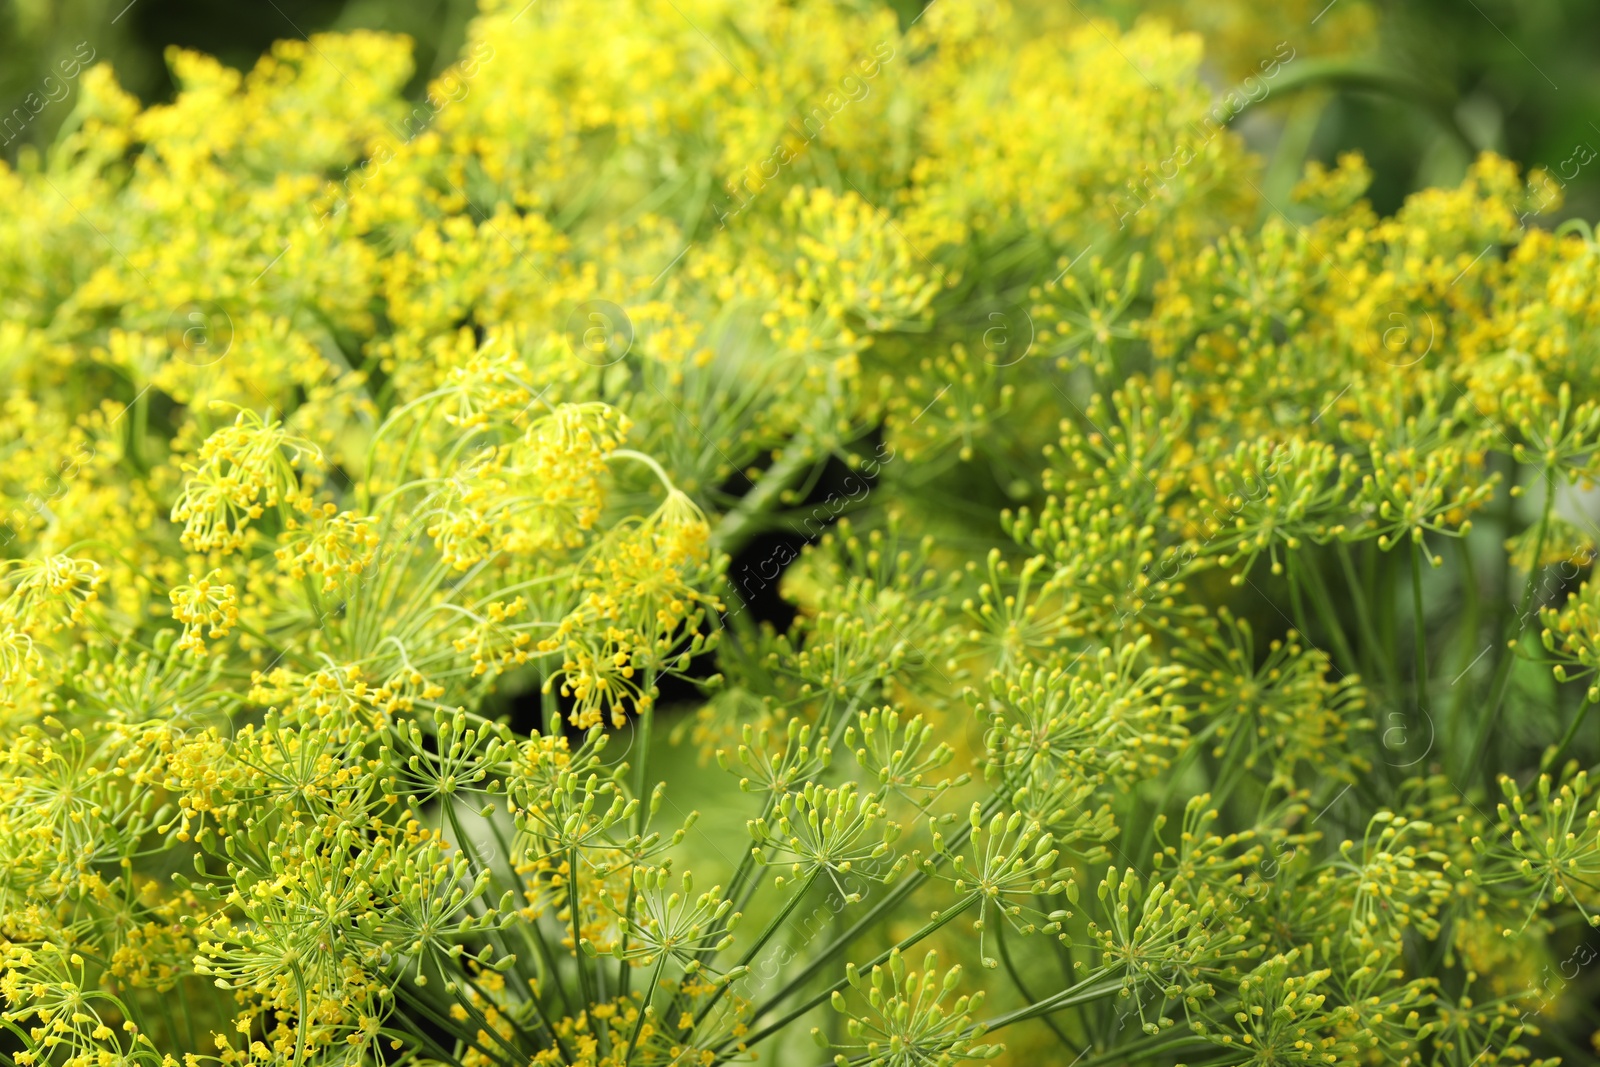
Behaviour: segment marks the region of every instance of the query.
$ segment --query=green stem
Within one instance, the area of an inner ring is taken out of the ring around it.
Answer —
[[[481,1031],[489,1036],[514,1058],[521,1056],[519,1050],[492,1026],[473,1000],[462,992],[454,993],[457,1002]],[[505,1016],[510,1024],[524,1037],[529,1036],[529,1032],[514,1020],[508,1011]],[[488,997],[464,972],[462,978],[488,1002]]]
[[[1402,701],[1402,689],[1395,631],[1395,599],[1392,580],[1394,567],[1391,555],[1378,549],[1375,543],[1368,542],[1367,548],[1369,563],[1365,573],[1368,603],[1372,605],[1381,605],[1381,610],[1375,617],[1379,646],[1388,659],[1392,701],[1397,705]]]
[[[1272,153],[1272,158],[1261,178],[1263,190],[1272,203],[1277,203],[1288,197],[1303,171],[1305,162],[1324,114],[1325,101],[1314,96],[1309,96],[1293,103],[1286,109],[1282,129]]]
[[[800,887],[782,907],[746,952],[737,967],[746,967],[798,905],[809,890],[821,869],[816,867],[806,877]],[[724,980],[707,1003],[692,1020],[691,1031],[698,1027],[724,995],[732,983]]]
[[[1104,972],[1099,972],[1076,985],[1051,996],[1042,1001],[1000,1016],[984,1024],[987,1033],[1024,1020],[1113,994],[1124,988],[1125,982],[1119,978],[1107,978]]]
[[[1135,1057],[1166,1052],[1189,1046],[1205,1046],[1209,1044],[1206,1038],[1191,1034],[1165,1037],[1161,1040],[1145,1045],[1137,1039],[1120,1047],[1106,1050],[1100,1054],[1083,1059],[1074,1067],[1099,1067],[1110,1064],[1122,1065],[1128,1063]]]
[[[1476,571],[1473,565],[1471,549],[1467,539],[1463,537],[1457,540],[1463,574],[1462,583],[1465,601],[1462,628],[1462,648],[1463,664],[1452,686],[1458,683],[1463,675],[1475,665],[1477,657],[1486,650],[1478,649],[1476,643],[1481,637],[1480,622],[1480,598]],[[1452,722],[1458,723],[1462,721],[1471,689],[1470,685],[1457,690],[1452,711]]]
[[[638,711],[635,718],[638,723],[638,746],[639,752],[634,768],[633,793],[639,804],[635,816],[634,834],[638,836],[643,835],[649,805],[645,801],[648,779],[647,767],[652,738],[653,706]],[[643,690],[647,694],[653,693],[655,686],[655,672],[653,667],[648,667],[645,672]]]
[[[1073,958],[1072,945],[1069,938],[1062,936],[1051,940],[1051,943],[1062,971],[1063,980],[1070,985],[1073,980]],[[1041,894],[1036,897],[1036,905],[1042,913],[1048,914],[1051,909],[1048,899]]]
[[[869,970],[886,962],[895,951],[911,947],[949,922],[972,906],[978,899],[974,893],[955,906],[944,911],[924,926],[872,960],[859,970]],[[791,1023],[830,998],[833,993],[848,984],[848,978],[841,979],[741,1043],[747,1048],[772,1035],[781,1032]],[[815,969],[814,962],[803,975],[751,1016],[752,1022],[795,990],[801,987]],[[725,1042],[715,1051],[719,1053],[730,1042]]]
[[[180,1007],[180,1012],[191,1047],[198,1047],[199,1043],[195,1035],[195,1029],[188,997],[184,990],[181,981],[173,988]]]
[[[1347,544],[1341,540],[1334,545],[1356,615],[1361,634],[1372,635],[1377,632],[1373,625],[1370,604],[1363,585],[1355,569]],[[1381,677],[1386,684],[1392,686],[1394,681],[1387,656],[1371,657],[1370,652],[1373,642],[1361,642],[1363,673],[1371,677],[1380,677],[1379,672],[1371,667],[1376,665],[1382,668]]]
[[[801,441],[792,439],[784,448],[780,458],[760,476],[756,484],[718,523],[712,535],[712,552],[734,552],[745,542],[761,514],[783,491],[797,474],[815,461]]]
[[[668,492],[672,492],[675,487],[670,477],[661,465],[651,456],[631,449],[617,449],[610,453],[611,458],[618,458],[629,459],[647,466],[654,474]]]
[[[1166,780],[1160,799],[1154,804],[1139,839],[1139,845],[1131,854],[1135,856],[1145,856],[1150,854],[1155,841],[1157,819],[1171,804],[1174,795],[1193,763],[1202,756],[1209,741],[1222,724],[1220,720],[1213,720],[1202,729],[1186,738],[1183,750],[1162,777]]]
[[[177,1027],[176,1020],[172,1013],[167,997],[157,997],[163,1019],[175,1044],[177,1037]]]
[[[447,798],[443,804],[449,823],[461,849],[465,849],[468,835],[457,814],[454,806]],[[515,1055],[516,1051],[493,1029],[471,1001],[458,998],[464,1009],[471,1013],[480,1026]],[[564,1048],[546,1019],[537,998],[530,989],[531,1004],[540,1022],[554,1041],[557,1049],[564,1062],[571,1062]],[[488,995],[463,971],[463,979],[477,991],[486,1003],[490,1001]],[[508,1012],[506,1016],[511,1025],[523,1036],[529,1036],[529,1032]],[[503,837],[495,826],[492,819],[486,819],[500,847],[504,849]],[[511,869],[509,854],[505,854],[506,868]],[[493,866],[491,862],[484,865],[493,876]],[[517,880],[513,877],[512,885],[517,886]]]
[[[729,922],[742,911],[744,904],[740,899],[740,891],[746,879],[755,868],[758,847],[747,850],[734,874],[725,898],[736,902],[728,918],[720,921],[709,930],[706,947],[696,951],[694,958],[704,966],[717,952],[716,943],[727,930]],[[776,794],[768,793],[760,818],[765,820],[776,805]],[[672,1017],[683,994],[682,985],[669,1002],[666,1012],[668,1018]],[[755,888],[755,883],[751,884],[751,893]]]
[[[597,1003],[582,948],[580,899],[578,887],[578,875],[579,853],[575,847],[569,850],[568,863],[569,870],[567,879],[569,920],[571,928],[581,1002],[586,1009]],[[604,1025],[596,1025],[596,1039],[601,1038],[605,1032]]]
[[[404,1047],[407,1042],[418,1041],[429,1049],[432,1056],[441,1062],[459,1067],[463,1067],[460,1059],[449,1050],[444,1048],[435,1038],[423,1031],[407,1032],[380,1027],[377,1035],[400,1043],[398,1047]]]
[[[754,882],[750,885],[748,893],[744,893],[744,899],[740,899],[746,883],[755,870],[758,849],[747,850],[734,874],[727,893],[727,899],[736,900],[734,912],[741,911],[756,888]],[[855,711],[863,697],[866,687],[864,684],[846,706],[841,722],[847,721]],[[765,820],[777,805],[776,793],[768,792],[759,819]],[[707,941],[714,943],[726,928],[726,920],[720,926],[714,927]],[[704,949],[696,957],[703,963],[709,960],[715,949]],[[829,746],[833,744],[832,737],[838,732],[836,728],[830,734]],[[668,1010],[669,1016],[676,1004],[675,999]]]
[[[1564,755],[1574,739],[1580,727],[1587,716],[1589,709],[1594,705],[1585,697],[1583,702],[1556,748],[1541,762],[1541,770],[1552,771],[1559,767],[1560,760]]]
[[[1006,938],[1006,922],[1002,919],[996,927],[996,935],[999,947],[999,953],[1008,975],[1017,990],[1026,1002],[1036,1003],[1037,999],[1023,980],[1013,961]],[[1054,1034],[1063,1047],[1070,1047],[1072,1043],[1066,1035],[1048,1014],[1040,1018]]]
[[[1490,740],[1498,726],[1515,657],[1512,652],[1525,626],[1526,617],[1534,595],[1538,576],[1541,571],[1540,562],[1552,512],[1555,494],[1552,473],[1548,468],[1545,472],[1545,495],[1528,576],[1510,634],[1499,637],[1504,644],[1500,651],[1490,695],[1489,706],[1473,744],[1467,766],[1468,774],[1485,774],[1487,786],[1492,790],[1493,784],[1486,765]]]
[[[796,979],[750,1016],[752,1022],[772,1010],[785,999],[804,985],[834,957],[852,944],[864,932],[880,922],[886,913],[909,897],[929,876],[926,870],[919,870],[903,880],[900,886],[886,896],[842,934],[812,958]],[[945,848],[947,854],[962,846],[972,833],[971,823],[963,823],[951,836]],[[1001,805],[1002,797],[992,795],[981,812],[980,820],[989,818]],[[943,857],[936,857],[932,862],[938,862]]]
[[[639,709],[637,714],[639,753],[633,769],[633,797],[638,801],[633,830],[634,837],[642,839],[647,821],[649,805],[644,800],[648,772],[647,767],[652,734],[653,707]],[[630,995],[633,969],[626,957],[628,935],[625,927],[620,940],[621,957],[618,961],[618,995],[625,998]],[[643,691],[653,695],[655,687],[654,666],[646,668]],[[631,925],[636,896],[630,891],[624,916]]]
[[[736,899],[747,881],[755,872],[758,849],[754,848],[746,851],[732,877],[727,895],[729,899]],[[777,803],[777,794],[769,791],[758,819],[764,819],[771,815]]]
[[[495,1054],[488,1048],[478,1042],[475,1037],[466,1036],[458,1029],[454,1020],[439,1011],[436,1006],[429,1003],[406,985],[403,979],[395,983],[394,989],[397,994],[411,1004],[414,1011],[424,1016],[442,1031],[451,1036],[463,1047],[475,1050],[491,1063],[496,1061]],[[416,1030],[418,1035],[427,1036],[419,1026]]]
[[[143,450],[148,431],[149,388],[142,390],[135,401],[135,415],[131,430],[130,448],[135,462],[141,469],[145,469]]]
[[[547,673],[540,683],[540,721],[540,736],[551,736],[552,730],[559,733],[561,729],[559,703]]]
[[[1467,134],[1455,117],[1456,100],[1453,95],[1436,89],[1422,81],[1387,68],[1352,59],[1335,57],[1326,59],[1303,59],[1291,66],[1286,62],[1283,70],[1270,84],[1271,91],[1254,101],[1246,101],[1230,120],[1249,110],[1251,103],[1300,91],[1327,89],[1381,94],[1420,107],[1463,146],[1474,152],[1481,148]]]
[[[524,941],[528,943],[545,965],[547,975],[559,999],[562,1014],[570,1016],[572,1012],[567,1001],[556,962],[536,923],[515,924]],[[516,873],[509,845],[495,820],[491,818],[487,821],[507,870],[512,888],[525,900],[525,888],[521,879]],[[558,1037],[555,1043],[565,1059],[567,1054]]]
[[[1428,667],[1425,622],[1421,572],[1424,561],[1424,552],[1420,543],[1413,539],[1411,547],[1411,579],[1413,610],[1413,630],[1415,690],[1415,699],[1418,712],[1423,715],[1427,714]]]
[[[293,968],[298,994],[298,1008],[296,1046],[293,1067],[304,1067],[307,1030],[307,1000],[304,977],[299,967],[296,963]]]
[[[1359,663],[1349,644],[1320,573],[1314,562],[1303,559],[1297,559],[1298,553],[1290,552],[1289,557],[1291,572],[1298,571],[1306,580],[1307,589],[1321,622],[1327,630],[1336,651],[1349,670],[1359,671]]]
[[[1292,551],[1289,555],[1289,564],[1287,570],[1287,580],[1293,625],[1307,641],[1312,641],[1307,616],[1301,594],[1301,582],[1298,576],[1298,570]]]
[[[623,1067],[629,1067],[633,1058],[651,999],[659,983],[662,971],[668,957],[663,951],[659,956],[651,978],[650,986],[645,992],[634,1027],[629,1039]]]

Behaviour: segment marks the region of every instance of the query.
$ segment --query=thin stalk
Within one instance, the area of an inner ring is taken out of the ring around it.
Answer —
[[[488,1022],[474,1004],[467,998],[457,998],[464,1008],[485,1031],[491,1035],[510,1052],[516,1054],[517,1050],[507,1042]],[[459,843],[458,847],[464,849],[468,836],[452,803],[447,798],[443,804],[447,819]],[[477,985],[463,967],[462,978],[488,1002],[489,998]],[[529,1032],[507,1013],[507,1019],[520,1034],[529,1037]],[[492,865],[486,864],[489,869],[492,877]],[[543,1013],[539,1012],[542,1022]],[[562,1056],[566,1059],[563,1049]]]
[[[140,392],[134,403],[135,415],[131,430],[130,450],[136,464],[143,470],[145,465],[143,453],[145,440],[148,435],[149,389],[147,388]]]
[[[456,1027],[453,1020],[443,1014],[434,1006],[408,988],[403,979],[395,983],[394,990],[411,1004],[414,1010],[425,1016],[438,1027],[455,1038],[459,1045],[475,1050],[491,1062],[498,1062],[495,1054],[472,1037],[465,1036]],[[418,1033],[422,1033],[419,1027]]]
[[[635,816],[634,835],[642,836],[647,815],[648,805],[645,801],[649,755],[652,738],[653,706],[637,711],[636,720],[639,724],[638,735],[639,754],[634,767],[633,793],[639,804]],[[645,671],[643,692],[652,693],[655,686],[655,672],[652,666]]]
[[[501,1013],[521,1039],[532,1042],[538,1040],[537,1035],[519,1022],[512,1012],[508,1010]],[[469,971],[463,967],[462,978],[485,1003],[493,1003],[492,998],[471,976]],[[544,1027],[553,1039],[554,1035],[538,1006],[536,1000],[529,999],[529,1003],[533,1005],[540,1026]],[[468,1006],[487,1031],[488,1027],[487,1020],[472,1007]],[[570,1062],[566,1058],[563,1052],[563,1061]]]
[[[525,580],[506,586],[498,586],[487,592],[481,597],[467,606],[470,610],[479,611],[495,600],[504,600],[513,594],[528,589],[561,581],[564,576],[558,572]]]
[[[175,1042],[177,1038],[177,1026],[175,1017],[172,1013],[167,997],[156,997],[158,1003],[169,1033]]]
[[[1325,59],[1311,58],[1302,59],[1281,73],[1272,87],[1274,100],[1295,92],[1337,90],[1364,92],[1389,96],[1425,111],[1465,149],[1476,151],[1483,147],[1469,136],[1456,117],[1453,96],[1426,82],[1403,73],[1359,59],[1344,56]],[[1233,118],[1247,110],[1254,101],[1246,101]]]
[[[1357,574],[1346,542],[1338,541],[1335,545],[1341,568],[1357,618],[1361,634],[1371,635],[1376,633],[1372,618],[1369,601],[1362,582]],[[1386,655],[1374,658],[1369,654],[1374,642],[1364,641],[1360,644],[1363,662],[1363,673],[1371,677],[1379,677],[1379,671],[1365,669],[1365,662],[1383,667],[1381,675],[1383,681],[1392,686],[1394,681],[1390,662]]]
[[[1298,569],[1295,565],[1293,553],[1290,553],[1287,571],[1287,581],[1294,627],[1303,635],[1308,642],[1311,640],[1307,614],[1302,599]]]
[[[934,919],[890,949],[880,954],[862,968],[867,970],[888,960],[895,950],[905,950],[940,928],[968,909],[978,899],[974,893],[955,906],[942,912]],[[795,1020],[830,998],[834,992],[848,983],[848,978],[842,978],[806,1002],[744,1041],[747,1048],[782,1030]],[[798,980],[791,983],[762,1008],[751,1015],[751,1020],[758,1018],[795,990],[801,987],[815,968],[813,964]]]
[[[1078,1063],[1075,1067],[1099,1067],[1110,1064],[1120,1065],[1129,1062],[1130,1057],[1166,1052],[1189,1046],[1203,1046],[1208,1044],[1207,1039],[1199,1036],[1190,1034],[1166,1037],[1147,1046],[1140,1046],[1136,1040],[1120,1047],[1108,1049],[1098,1055],[1089,1057]]]
[[[1292,102],[1286,109],[1287,113],[1270,161],[1261,179],[1263,190],[1270,203],[1281,202],[1280,198],[1287,198],[1293,186],[1299,179],[1316,133],[1324,117],[1326,100],[1316,93]]]
[[[1488,708],[1473,744],[1467,766],[1468,774],[1488,774],[1486,764],[1490,739],[1498,726],[1515,656],[1512,652],[1524,628],[1529,607],[1532,602],[1538,577],[1541,571],[1540,562],[1552,512],[1555,494],[1551,471],[1545,471],[1545,495],[1528,576],[1520,601],[1516,617],[1513,621],[1515,628],[1509,635],[1502,633],[1499,639],[1504,643],[1499,652]],[[1492,789],[1492,780],[1486,783]]]
[[[431,1050],[431,1054],[442,1062],[454,1065],[454,1067],[463,1067],[460,1059],[440,1044],[435,1038],[420,1030],[414,1033],[395,1030],[381,1026],[377,1032],[379,1036],[399,1043],[399,1047],[403,1047],[408,1042],[419,1040]]]
[[[1413,539],[1411,547],[1411,581],[1413,608],[1413,630],[1415,690],[1415,698],[1418,712],[1427,715],[1428,666],[1421,570],[1424,562],[1424,552],[1419,542]]]
[[[1476,644],[1481,635],[1480,624],[1480,593],[1470,547],[1466,537],[1457,539],[1463,574],[1462,583],[1465,601],[1462,628],[1463,666],[1452,686],[1472,667],[1483,650],[1478,650]],[[1458,723],[1462,720],[1472,687],[1468,686],[1457,691],[1453,704],[1452,721]]]
[[[742,545],[762,512],[776,499],[798,473],[815,460],[799,440],[791,440],[784,448],[782,457],[763,473],[757,483],[719,522],[712,534],[712,547],[714,552],[732,552]]]
[[[631,995],[632,974],[633,968],[626,956],[628,940],[628,930],[633,920],[636,894],[629,891],[624,917],[628,925],[624,927],[619,942],[619,950],[617,984],[619,997],[625,999]],[[630,881],[632,869],[630,864]]]
[[[1559,767],[1560,761],[1575,738],[1580,727],[1587,716],[1589,710],[1593,705],[1586,696],[1568,728],[1557,746],[1541,763],[1541,770],[1553,770]]]
[[[403,633],[408,630],[413,620],[422,612],[449,572],[450,566],[442,560],[438,560],[417,586],[411,598],[400,611],[392,616],[393,624],[389,629],[391,634]],[[476,570],[464,576],[464,580],[475,575]]]
[[[455,999],[481,1031],[489,1036],[512,1056],[514,1060],[523,1054],[494,1027],[493,1027],[471,998],[463,993],[455,993]],[[506,1017],[520,1033],[527,1034],[526,1030],[510,1019],[510,1015],[506,1012]],[[472,985],[474,989],[478,988],[462,971],[468,985]],[[448,987],[453,981],[446,983],[448,993]]]
[[[1014,986],[1026,1002],[1036,1003],[1037,999],[1023,980],[1013,961],[1005,934],[1006,923],[1003,919],[997,924],[996,933],[1001,960]],[[1072,1044],[1065,1034],[1049,1016],[1045,1015],[1041,1019],[1061,1043],[1063,1047],[1068,1047]]]
[[[180,981],[174,988],[180,1008],[180,1012],[191,1047],[200,1047],[195,1035],[194,1024],[189,1003],[189,999]]]
[[[694,958],[702,964],[707,963],[716,953],[715,943],[727,929],[732,917],[739,914],[759,883],[752,881],[748,892],[741,894],[741,886],[754,868],[758,848],[748,849],[736,870],[725,899],[736,901],[729,916],[712,927],[707,938],[708,946],[697,951]],[[776,795],[768,793],[760,818],[766,818],[776,805]],[[682,985],[667,1006],[666,1016],[671,1018],[683,993]]]
[[[1099,972],[1073,986],[1039,1002],[998,1017],[984,1024],[987,1033],[1024,1020],[1113,994],[1124,988],[1124,981],[1119,978],[1107,978],[1103,972]]]
[[[926,871],[919,870],[903,880],[900,885],[809,961],[796,980],[752,1014],[751,1021],[760,1018],[803,985],[866,930],[878,923],[883,915],[911,895],[929,876]],[[971,823],[963,823],[951,836],[945,850],[950,853],[962,846],[971,834]],[[993,795],[985,806],[979,818],[987,819],[1000,807],[1001,798]],[[934,863],[943,857],[936,857]]]
[[[1173,796],[1191,765],[1204,754],[1205,747],[1212,736],[1221,725],[1220,720],[1215,720],[1188,737],[1184,749],[1165,774],[1166,783],[1159,801],[1155,804],[1140,836],[1139,846],[1132,854],[1136,856],[1148,855],[1155,841],[1157,817],[1164,812],[1171,803]]]
[[[531,934],[527,928],[519,925],[523,932],[525,938],[544,962],[550,983],[554,986],[563,1015],[568,1016],[574,1015],[562,984],[558,962],[542,934],[540,927],[534,922]]]
[[[1389,679],[1392,687],[1394,703],[1398,704],[1401,698],[1399,665],[1395,655],[1395,618],[1392,576],[1393,565],[1390,554],[1380,551],[1373,542],[1368,542],[1367,551],[1371,561],[1365,572],[1368,603],[1372,605],[1381,604],[1382,610],[1375,615],[1376,631],[1379,646],[1388,656],[1391,669]],[[1377,592],[1382,589],[1386,595],[1380,600]]]
[[[815,868],[808,874],[798,890],[783,906],[746,952],[737,967],[747,966],[798,905],[807,893],[818,875],[820,868]],[[709,1014],[732,983],[724,981],[703,1008],[696,1015],[692,1023],[691,1030],[698,1026]]]
[[[1378,549],[1374,540],[1365,545],[1367,565],[1364,571],[1367,601],[1372,610],[1375,626],[1373,643],[1387,664],[1386,683],[1387,705],[1395,710],[1392,714],[1402,715],[1408,700],[1399,662],[1398,650],[1396,597],[1394,591],[1394,560],[1392,554]],[[1398,771],[1391,759],[1379,760],[1388,790],[1395,788]],[[1366,784],[1358,775],[1357,788],[1362,789]],[[1379,743],[1387,747],[1380,732]]]
[[[1343,626],[1339,620],[1328,591],[1319,571],[1314,562],[1307,559],[1297,559],[1298,554],[1291,551],[1288,555],[1291,573],[1298,572],[1306,581],[1307,590],[1319,617],[1337,653],[1349,670],[1359,671],[1359,663],[1348,642]]]
[[[527,1000],[518,1002],[530,1005],[534,1021],[550,1040],[550,1046],[556,1050],[563,1063],[572,1064],[571,1056],[556,1031],[540,1000],[540,991],[536,982],[537,975],[530,976],[523,967],[521,956],[512,952],[509,939],[497,931],[490,935],[490,940],[502,953],[513,956],[516,961],[512,969],[528,987]],[[511,1018],[511,1023],[520,1033],[527,1034],[528,1030]],[[525,929],[523,938],[529,939]]]
[[[437,389],[416,398],[393,410],[380,422],[368,444],[364,467],[369,473],[375,466],[377,445],[385,432],[392,427],[399,425],[400,418],[413,408],[431,401],[437,403],[445,394],[447,390]],[[418,435],[431,419],[432,413],[431,409],[425,416],[417,420],[412,429],[413,438]],[[408,447],[402,457],[403,461],[409,459],[412,448]],[[370,506],[370,489],[368,496],[363,502],[363,508]],[[404,471],[406,463],[402,462],[399,470]]]
[[[735,899],[755,872],[757,849],[753,848],[746,851],[729,884],[728,899]],[[771,814],[776,805],[776,794],[769,792],[763,806],[759,819],[764,819]],[[735,910],[739,909],[742,905],[736,903]]]
[[[663,952],[658,955],[658,959],[651,978],[650,986],[645,992],[636,1021],[628,1042],[627,1052],[622,1067],[629,1067],[637,1047],[638,1040],[644,1024],[646,1013],[655,990],[658,986],[663,968],[667,959],[667,954]]]
[[[1064,980],[1070,985],[1073,980],[1073,956],[1071,943],[1065,937],[1051,939],[1051,943],[1061,967]],[[1040,911],[1046,914],[1051,910],[1047,900],[1042,894],[1035,898]]]
[[[559,730],[559,704],[548,677],[541,678],[540,687],[540,736],[551,736],[552,728]]]
[[[307,1031],[307,1016],[308,1008],[304,977],[299,967],[296,963],[293,968],[298,994],[298,1008],[296,1046],[293,1067],[304,1067]]]
[[[636,838],[642,838],[648,815],[648,806],[644,801],[653,717],[653,707],[640,709],[637,714],[639,754],[634,767],[633,796],[639,802],[635,815],[633,832]],[[626,957],[618,960],[618,983],[619,995],[625,998],[630,994],[633,969]],[[654,667],[646,667],[643,691],[650,694],[654,691],[655,677]],[[635,895],[629,892],[626,910],[626,918],[631,925]],[[625,957],[628,940],[626,926],[620,940],[621,953]],[[632,1050],[630,1041],[630,1059]]]
[[[629,459],[647,466],[656,476],[669,493],[675,489],[670,477],[658,462],[652,456],[630,449],[618,449],[610,453],[611,457]]]
[[[580,901],[578,886],[578,873],[579,855],[575,846],[569,851],[567,880],[569,921],[571,927],[581,1001],[584,1006],[596,1004],[596,999],[582,950]],[[596,1030],[597,1040],[603,1033],[604,1027]]]
[[[747,887],[745,883],[755,872],[757,850],[752,848],[742,857],[728,888],[727,899],[735,901],[733,912],[741,912],[758,886],[754,881]],[[866,688],[864,684],[846,706],[841,722],[847,721],[859,705]],[[764,819],[770,815],[777,802],[776,794],[768,792],[759,819]],[[708,941],[714,942],[726,928],[726,919],[720,927],[714,927]],[[702,963],[708,961],[714,953],[713,949],[706,949],[697,954]]]
[[[1244,759],[1235,759],[1224,765],[1216,783],[1212,788],[1213,802],[1220,807],[1227,802],[1233,792],[1246,777],[1250,770]],[[1230,754],[1234,751],[1230,749]]]
[[[560,981],[559,969],[542,936],[538,936],[541,932],[536,923],[523,924],[518,922],[517,928],[526,942],[534,949],[535,953],[545,964],[546,971],[560,1001],[562,1014],[569,1017],[572,1013]],[[509,846],[497,823],[492,818],[487,821],[499,849],[499,855],[503,857],[513,888],[519,891],[525,890],[522,881],[515,871]],[[557,1044],[565,1058],[566,1053],[558,1037]]]

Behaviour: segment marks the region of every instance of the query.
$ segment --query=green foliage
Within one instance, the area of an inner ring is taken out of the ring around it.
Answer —
[[[409,106],[406,42],[367,32],[280,44],[246,76],[192,52],[171,55],[178,96],[144,109],[96,65],[50,153],[0,172],[12,210],[0,232],[0,538],[0,1063],[586,1065],[641,1067],[750,1061],[844,1064],[965,1062],[1547,1064],[1585,1039],[1600,823],[1590,779],[1595,629],[1589,501],[1600,445],[1600,254],[1585,224],[1538,228],[1552,179],[1484,153],[1458,185],[1422,190],[1386,216],[1362,198],[1371,175],[1359,157],[1307,169],[1292,202],[1262,192],[1260,165],[1215,117],[1198,39],[1147,21],[1126,32],[1049,8],[941,1],[909,19],[870,5],[610,2],[579,7],[485,1],[460,60]]]

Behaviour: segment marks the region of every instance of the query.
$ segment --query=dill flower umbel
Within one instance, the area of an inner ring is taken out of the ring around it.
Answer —
[[[1279,16],[1214,25],[1220,53],[1154,19],[1126,29],[1043,3],[940,0],[908,14],[881,4],[482,0],[460,56],[413,105],[407,41],[364,31],[279,43],[247,73],[173,49],[174,98],[143,108],[103,65],[87,68],[59,143],[0,171],[10,210],[0,242],[0,1063],[667,1067],[842,1064],[1546,1064],[1580,1046],[1596,981],[1584,932],[1600,917],[1600,811],[1592,781],[1600,642],[1591,489],[1600,476],[1600,246],[1585,222],[1540,228],[1541,179],[1490,153],[1384,216],[1363,197],[1372,172],[1355,156],[1308,168],[1293,200],[1270,198],[1201,71],[1236,66]],[[1329,16],[1329,40],[1362,40],[1371,7],[1349,0]]]
[[[226,636],[238,619],[238,595],[234,584],[222,582],[222,572],[214,570],[199,578],[190,575],[190,584],[175,587],[170,595],[174,620],[184,625],[183,634],[174,649],[206,654],[206,647],[203,637],[218,639]]]

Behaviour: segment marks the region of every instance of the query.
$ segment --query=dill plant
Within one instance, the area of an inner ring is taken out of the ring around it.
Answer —
[[[95,66],[55,147],[0,174],[12,211],[0,237],[6,462],[0,688],[0,1062],[23,1064],[873,1064],[1478,1064],[1582,1060],[1585,942],[1600,864],[1586,712],[1600,695],[1587,497],[1599,431],[1597,247],[1586,225],[1532,226],[1548,185],[1486,155],[1458,187],[1418,192],[1391,218],[1371,211],[1359,158],[1308,169],[1288,216],[1259,196],[1238,138],[1192,132],[1209,107],[1198,40],[1149,21],[1124,34],[1040,8],[941,0],[912,22],[864,4],[483,3],[464,60],[418,130],[398,92],[410,73],[405,41],[363,32],[281,44],[248,75],[176,50],[174,102],[142,109]],[[808,532],[804,501],[828,461],[859,472],[848,517],[782,570],[792,624],[755,622],[728,561],[788,522]],[[1132,218],[1122,206],[1148,162],[1188,160]],[[825,136],[791,119],[825,107]],[[712,797],[714,833],[689,809]]]

